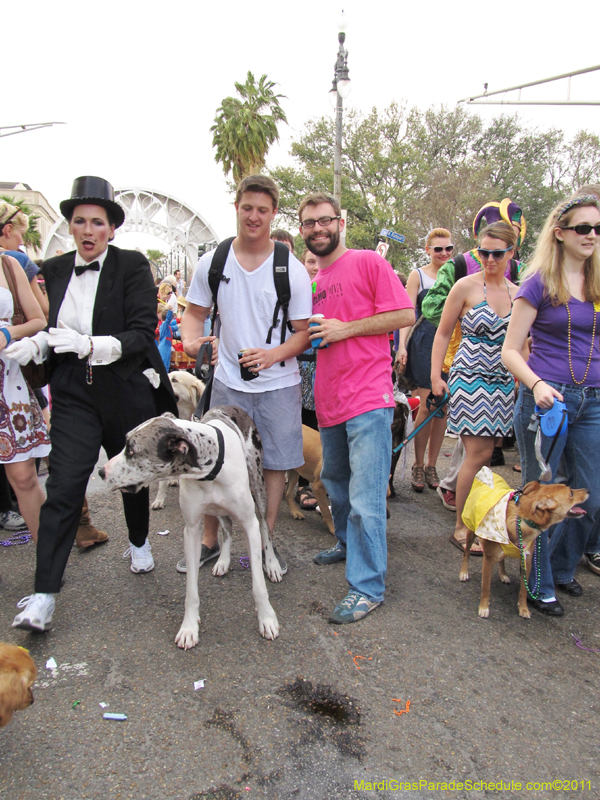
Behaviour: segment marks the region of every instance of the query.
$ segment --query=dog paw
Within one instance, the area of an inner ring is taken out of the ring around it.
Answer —
[[[152,510],[160,510],[164,508],[165,504],[165,502],[161,500],[157,499],[151,505]]]
[[[179,481],[177,480],[170,480],[169,479],[168,484],[171,487],[175,487],[179,485]]]
[[[215,576],[223,576],[229,571],[230,563],[230,559],[223,559],[219,558],[216,563],[212,570],[212,574]]]
[[[489,618],[489,607],[481,608],[480,606],[478,613],[480,618]]]
[[[274,611],[273,614],[259,620],[259,632],[262,637],[268,640],[273,640],[279,636],[279,624]]]
[[[461,571],[459,574],[459,579],[461,582],[465,582],[469,580],[470,576],[468,571]]]
[[[271,582],[277,583],[282,581],[283,575],[281,571],[281,568],[277,559],[274,556],[271,561],[268,557],[266,560],[265,569],[267,576]]]
[[[175,639],[175,642],[179,648],[187,650],[192,648],[198,644],[199,638],[198,627],[186,627],[182,625]]]
[[[508,575],[504,574],[505,575],[500,575],[500,579],[502,583],[506,584],[510,584],[511,582],[510,578]]]
[[[291,512],[292,516],[295,520],[304,520],[305,516],[298,510],[293,510],[292,508]]]
[[[528,608],[527,607],[523,608],[519,607],[519,616],[525,619],[531,619],[531,614]]]

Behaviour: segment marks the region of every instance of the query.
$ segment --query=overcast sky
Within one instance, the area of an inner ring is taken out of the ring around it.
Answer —
[[[310,2],[202,2],[187,0],[154,3],[72,0],[33,0],[13,8],[2,27],[3,95],[1,125],[63,120],[67,125],[1,139],[2,181],[23,181],[43,193],[54,208],[69,195],[73,178],[85,174],[101,175],[120,188],[143,187],[173,195],[199,212],[222,238],[235,232],[234,214],[221,167],[215,163],[209,129],[223,97],[234,94],[234,81],[244,82],[248,70],[278,82],[290,125],[281,127],[281,143],[270,150],[268,165],[286,163],[290,140],[299,134],[306,119],[333,113],[328,101],[337,49],[337,25],[342,7],[346,11],[351,93],[345,106],[367,111],[395,100],[424,108],[443,103],[453,107],[462,97],[482,92],[486,81],[490,91],[595,65],[598,60],[593,5],[576,9],[554,1],[526,0],[521,4],[495,6],[464,0],[411,3],[349,0]],[[507,112],[518,110],[524,122],[542,127],[563,127],[570,135],[582,128],[599,132],[600,107],[508,107]],[[600,72],[572,79],[571,99],[600,100]],[[561,99],[566,97],[566,81],[526,91],[531,99]],[[488,120],[503,109],[472,106]],[[128,234],[126,247],[136,245]]]

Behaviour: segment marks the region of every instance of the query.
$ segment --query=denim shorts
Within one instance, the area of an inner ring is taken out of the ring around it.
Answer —
[[[254,421],[261,437],[263,448],[263,468],[280,471],[299,467],[304,464],[301,415],[302,399],[300,384],[260,393],[248,393],[236,390],[215,379],[212,387],[211,406],[228,405],[236,406],[244,410]]]

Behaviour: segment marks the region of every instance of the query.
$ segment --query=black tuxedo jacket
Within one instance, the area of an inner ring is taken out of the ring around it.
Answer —
[[[157,371],[161,378],[161,386],[155,397],[159,414],[167,410],[177,415],[176,404],[171,385],[155,342],[155,331],[157,323],[157,295],[148,261],[141,253],[110,246],[100,273],[92,317],[92,335],[111,335],[121,342],[122,357],[111,364],[92,368],[95,373],[105,375],[107,371],[126,381],[134,371],[151,367]],[[75,250],[65,254],[45,261],[43,270],[49,302],[49,327],[56,327],[59,311],[74,269]],[[50,374],[64,358],[49,349]]]

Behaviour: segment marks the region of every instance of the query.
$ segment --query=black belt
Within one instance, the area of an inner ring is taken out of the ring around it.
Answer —
[[[297,360],[300,362],[316,362],[317,357],[316,353],[308,354],[303,353],[297,356]]]

